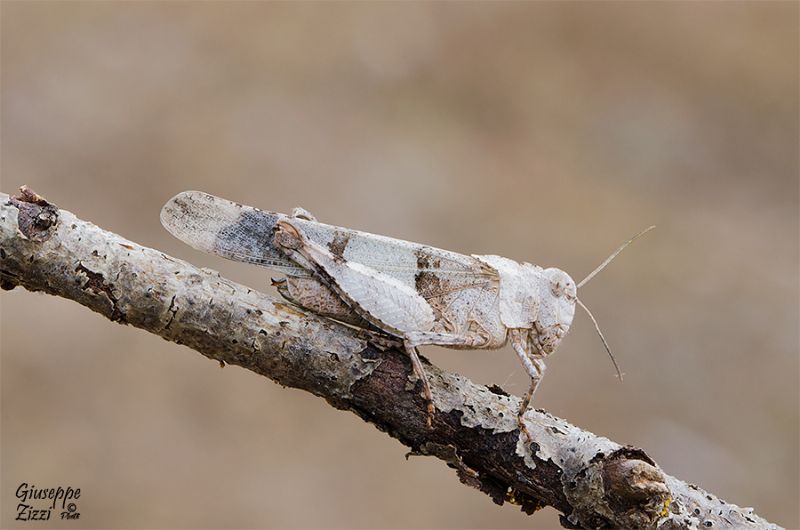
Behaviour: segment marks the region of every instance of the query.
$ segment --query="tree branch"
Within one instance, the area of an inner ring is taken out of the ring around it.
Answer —
[[[530,411],[526,417],[534,442],[529,448],[520,435],[515,419],[520,400],[496,387],[487,388],[427,364],[436,410],[432,429],[426,427],[426,410],[419,383],[415,379],[406,355],[395,349],[376,346],[368,334],[320,317],[162,253],[133,243],[59,209],[23,186],[19,197],[0,196],[0,283],[5,290],[20,286],[73,300],[112,320],[137,327],[191,348],[212,359],[246,368],[287,386],[308,390],[339,409],[350,410],[412,449],[412,453],[436,456],[455,469],[461,482],[482,490],[498,504],[513,502],[529,514],[548,504],[561,512],[565,527],[778,528],[754,514],[752,510],[729,504],[696,487],[664,474],[642,449],[624,446],[582,430],[543,411]]]

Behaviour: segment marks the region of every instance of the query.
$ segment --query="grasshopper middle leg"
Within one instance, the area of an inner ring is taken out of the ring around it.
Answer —
[[[427,418],[426,420],[428,428],[432,428],[432,420],[435,413],[435,409],[433,403],[433,398],[429,383],[418,354],[417,348],[408,341],[404,341],[404,347],[411,360],[413,370],[416,376],[421,382],[423,386],[423,391],[426,402],[427,412]]]
[[[422,345],[436,345],[452,347],[471,348],[479,348],[484,346],[487,342],[485,337],[478,336],[478,334],[460,335],[432,332],[411,332],[406,335],[404,342],[405,349],[411,360],[415,374],[421,381],[423,385],[423,391],[426,399],[428,416],[427,421],[429,429],[432,425],[432,420],[435,410],[432,400],[432,393],[420,359],[416,347]]]

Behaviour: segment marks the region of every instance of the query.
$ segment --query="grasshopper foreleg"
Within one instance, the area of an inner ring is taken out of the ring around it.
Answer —
[[[529,330],[512,329],[510,332],[510,337],[513,348],[518,356],[529,375],[531,380],[530,386],[520,405],[518,413],[518,422],[520,429],[526,436],[529,442],[533,441],[531,435],[524,422],[524,415],[529,407],[532,398],[544,373],[546,367],[544,363],[544,355],[538,352],[531,351],[530,344],[528,337]]]

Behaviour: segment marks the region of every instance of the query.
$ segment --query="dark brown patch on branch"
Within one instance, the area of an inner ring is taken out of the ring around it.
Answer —
[[[461,425],[461,411],[436,412],[431,430],[426,428],[425,403],[417,390],[408,390],[406,386],[412,370],[405,354],[391,351],[386,354],[383,362],[369,376],[357,382],[353,387],[353,402],[350,408],[366,420],[374,424],[412,449],[412,454],[430,454],[426,450],[437,445],[455,448],[458,456],[459,479],[486,493],[498,504],[510,501],[520,506],[527,513],[532,513],[546,504],[569,514],[571,507],[564,494],[561,483],[561,470],[551,461],[536,460],[537,466],[534,474],[515,453],[519,431],[494,434],[489,430],[479,427],[470,428]],[[477,475],[464,470],[474,470]],[[386,422],[385,418],[391,418],[391,422]]]
[[[38,242],[44,242],[49,240],[58,221],[58,208],[26,186],[22,186],[18,195],[10,197],[10,203],[19,209],[18,226],[21,233],[30,240]]]
[[[511,395],[503,389],[503,388],[496,384],[491,384],[493,385],[487,386],[488,390],[497,395],[503,396],[507,397]]]
[[[14,276],[9,273],[0,270],[0,289],[8,291],[13,290],[18,284],[12,281],[10,281],[9,277]]]
[[[87,276],[87,280],[82,287],[85,290],[90,290],[99,295],[105,295],[111,303],[111,313],[109,318],[113,321],[125,323],[125,313],[119,310],[118,305],[119,300],[113,292],[113,286],[106,282],[102,274],[94,272],[86,268],[83,264],[79,264],[75,269],[75,273],[82,273]]]

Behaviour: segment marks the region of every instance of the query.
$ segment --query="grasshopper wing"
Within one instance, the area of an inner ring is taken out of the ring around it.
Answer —
[[[328,248],[333,255],[353,263],[359,263],[391,277],[416,290],[424,298],[439,297],[459,290],[481,288],[497,282],[497,272],[473,257],[420,244],[288,216],[247,206],[198,191],[185,191],[170,199],[161,210],[161,222],[170,233],[194,248],[233,260],[250,263],[280,271],[292,276],[308,276],[310,272],[288,258],[273,242],[276,224],[281,220],[289,220],[304,232],[305,237],[319,245]]]
[[[358,263],[388,276],[417,291],[423,298],[428,299],[465,289],[489,288],[497,284],[498,276],[496,271],[481,261],[473,257],[417,243],[297,218],[292,220],[292,224],[302,231],[305,238],[329,250],[331,254],[350,263]]]
[[[282,214],[265,211],[236,203],[198,191],[185,191],[170,199],[163,207],[160,216],[163,226],[173,235],[195,249],[219,255],[228,259],[249,263],[270,268],[292,276],[308,276],[309,273],[290,260],[279,250],[272,245],[272,241],[275,225],[279,219],[287,218]]]
[[[377,278],[385,278],[403,289],[395,288],[393,295],[408,302],[412,306],[420,306],[423,300],[426,307],[417,311],[421,318],[432,311],[433,323],[431,328],[424,330],[422,325],[417,330],[438,333],[467,334],[476,322],[480,322],[485,335],[491,337],[504,336],[501,323],[496,322],[492,311],[496,304],[499,291],[499,275],[495,269],[474,257],[406,241],[295,218],[290,223],[317,248],[326,249],[335,260],[327,260],[332,266],[343,270],[333,274],[341,281],[349,281],[351,274],[345,274],[344,264],[351,268],[356,265],[375,272]],[[395,317],[384,308],[366,308],[365,299],[351,300],[367,310],[360,315],[370,321],[370,314],[385,323]],[[352,285],[351,299],[358,290],[358,286]],[[311,259],[319,264],[322,260],[319,254]],[[357,283],[371,283],[362,277]],[[501,338],[494,341],[500,344]],[[339,295],[347,298],[345,293]]]
[[[161,220],[166,229],[176,237],[196,249],[216,254],[229,259],[266,267],[294,277],[307,277],[315,275],[307,264],[301,265],[287,257],[286,252],[274,243],[277,223],[282,220],[289,221],[302,232],[304,238],[325,249],[334,257],[357,268],[361,265],[379,274],[376,278],[391,278],[385,285],[398,285],[397,293],[406,292],[408,301],[415,300],[412,290],[433,309],[436,332],[460,332],[469,328],[471,321],[487,319],[481,313],[495,303],[499,287],[498,272],[477,258],[420,244],[330,225],[246,206],[197,191],[187,191],[174,196],[162,209]],[[357,286],[351,286],[354,295]]]
[[[285,244],[287,252],[298,262],[305,262],[309,268],[315,270],[338,295],[363,318],[378,328],[398,336],[405,337],[409,332],[420,331],[432,331],[434,324],[434,314],[430,305],[412,288],[392,277],[357,262],[351,262],[333,254],[330,250],[309,239],[293,223],[297,221],[293,218],[292,222],[282,221],[278,223],[278,240]]]

